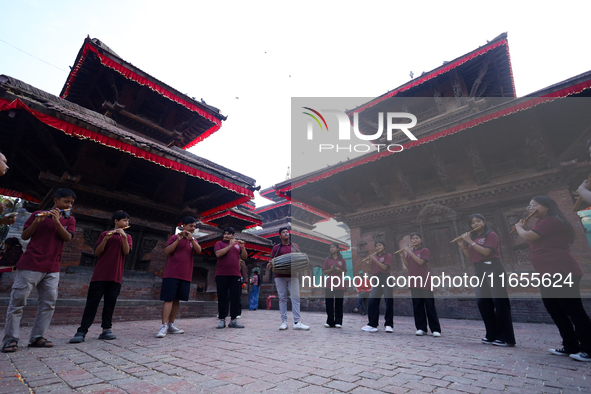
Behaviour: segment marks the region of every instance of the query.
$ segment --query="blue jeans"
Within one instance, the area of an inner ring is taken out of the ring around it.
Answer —
[[[254,310],[258,309],[259,295],[260,287],[257,285],[252,285],[250,290],[249,297],[249,308],[250,310]]]

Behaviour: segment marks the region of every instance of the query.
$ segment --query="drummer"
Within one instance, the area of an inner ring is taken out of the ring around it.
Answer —
[[[292,310],[294,321],[293,330],[309,330],[309,326],[304,325],[300,320],[300,305],[299,280],[296,272],[293,276],[289,274],[279,274],[275,273],[274,278],[279,297],[279,304],[282,322],[278,330],[287,330],[288,326],[287,321],[287,304],[288,290],[292,304]],[[271,258],[273,258],[295,252],[300,252],[298,245],[290,242],[290,235],[288,227],[283,227],[279,229],[279,235],[281,243],[274,246],[271,253]],[[267,270],[271,269],[271,263],[267,263]]]

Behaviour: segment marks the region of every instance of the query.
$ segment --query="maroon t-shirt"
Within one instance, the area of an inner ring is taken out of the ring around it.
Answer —
[[[484,256],[479,253],[470,245],[468,249],[470,257],[472,263],[475,263],[485,261],[489,261],[492,259],[500,259],[500,255],[499,248],[500,242],[498,237],[496,233],[491,231],[486,237],[478,237],[473,239],[473,242],[483,247],[488,248],[493,250],[488,256]]]
[[[241,249],[239,243],[236,243],[233,247],[229,249],[227,253],[222,256],[217,258],[217,263],[216,276],[242,276],[240,268],[240,259]],[[217,251],[228,247],[229,243],[222,240],[223,241],[219,241],[215,244],[214,251]]]
[[[418,278],[411,281],[409,278],[409,288],[431,288],[431,277],[429,274],[430,270],[429,267],[428,262],[430,258],[430,252],[428,248],[423,248],[412,251],[416,256],[425,261],[422,265],[419,265],[410,255],[405,253],[405,257],[407,261],[408,267],[408,276],[421,277],[422,281]]]
[[[372,274],[376,276],[379,272],[380,273],[390,274],[390,269],[392,262],[392,255],[390,254],[386,254],[382,255],[377,255],[375,256],[378,261],[382,264],[387,265],[387,268],[384,270],[381,269],[376,262],[372,259]]]
[[[324,263],[323,270],[328,270],[335,266],[340,269],[346,274],[347,268],[346,263],[344,259],[335,259],[331,256],[326,258]],[[337,277],[342,280],[343,274],[340,272],[335,270],[331,274],[327,274],[328,278]],[[340,282],[341,286],[335,287],[334,289],[342,290],[346,290],[344,283]],[[327,279],[327,288],[331,289],[331,283],[332,283],[331,279]],[[337,282],[335,279],[335,285]]]
[[[190,240],[183,238],[179,242],[173,253],[169,255],[166,267],[162,278],[172,278],[179,279],[191,282],[192,280],[193,266],[193,254],[195,253]],[[179,235],[173,235],[167,242],[166,246],[168,246],[175,242]]]
[[[53,221],[53,219],[50,215],[39,223],[24,253],[17,264],[16,269],[51,273],[60,271],[60,265],[64,241],[57,232],[57,228]],[[59,220],[61,225],[74,237],[75,232],[75,227],[76,221],[74,217],[66,218],[62,216]],[[36,219],[35,214],[44,212],[46,211],[35,211],[28,219],[25,223],[23,228],[27,229],[32,223]]]
[[[529,242],[531,253],[531,262],[535,270],[541,274],[570,273],[574,275],[583,275],[582,269],[579,263],[573,255],[570,249],[570,239],[565,225],[560,222],[556,217],[550,217],[546,216],[538,220],[532,230],[542,237],[536,241]]]
[[[273,258],[287,254],[292,253],[296,253],[300,250],[298,245],[294,243],[289,243],[288,245],[284,245],[281,243],[275,245],[272,250],[271,254],[271,258]],[[292,274],[279,274],[275,273],[273,277],[292,277]],[[293,273],[294,278],[298,274]]]
[[[125,256],[122,249],[123,239],[118,233],[114,233],[106,243],[102,253],[99,257],[92,276],[91,281],[111,281],[121,283],[122,279],[125,262]],[[103,231],[96,242],[95,249],[99,246],[109,231]],[[132,237],[127,233],[127,241],[131,252],[132,244]]]

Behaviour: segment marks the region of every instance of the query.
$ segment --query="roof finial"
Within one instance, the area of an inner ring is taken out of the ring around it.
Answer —
[[[288,165],[287,170],[285,181],[286,180],[287,180],[291,179],[290,168]]]

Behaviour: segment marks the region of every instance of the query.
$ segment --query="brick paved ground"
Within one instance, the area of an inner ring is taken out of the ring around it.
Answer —
[[[346,314],[343,329],[323,329],[325,314],[307,312],[303,313],[303,322],[312,326],[309,332],[291,330],[278,332],[280,322],[279,311],[245,311],[241,321],[248,328],[215,330],[215,318],[183,319],[178,325],[187,332],[182,335],[169,335],[161,340],[154,337],[160,326],[159,321],[148,321],[119,323],[113,328],[119,339],[112,341],[101,341],[96,339],[101,329],[96,325],[92,327],[85,343],[74,345],[66,343],[76,330],[76,326],[52,326],[47,336],[57,345],[51,349],[28,349],[22,346],[16,354],[0,354],[0,393],[91,393],[116,393],[279,392],[323,393],[328,392],[374,393],[448,393],[452,392],[487,393],[502,391],[513,393],[560,393],[591,392],[591,364],[549,354],[547,348],[560,346],[558,332],[553,325],[516,323],[515,328],[518,346],[514,348],[504,348],[482,345],[479,340],[485,331],[481,321],[442,320],[443,334],[442,338],[416,337],[412,318],[395,317],[395,334],[360,332],[366,320],[363,316]],[[24,328],[20,337],[26,339],[30,329]]]

